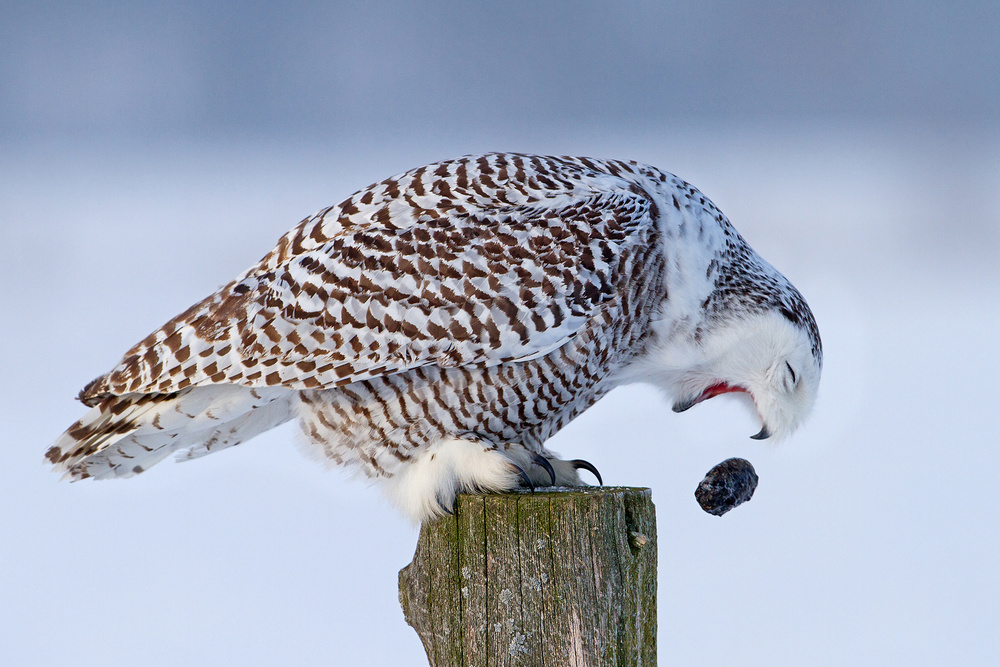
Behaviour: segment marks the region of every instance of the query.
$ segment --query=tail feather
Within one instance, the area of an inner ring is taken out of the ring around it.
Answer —
[[[218,429],[203,441],[193,445],[180,448],[175,458],[179,462],[195,459],[244,442],[261,433],[285,422],[293,417],[292,402],[288,400],[277,400],[247,413],[242,417],[227,423],[225,429]]]
[[[282,387],[254,389],[235,385],[210,385],[191,388],[174,394],[132,394],[104,399],[59,437],[46,454],[47,460],[71,479],[128,477],[142,472],[177,450],[188,448],[193,453],[180,458],[192,458],[238,444],[290,418],[293,391]]]
[[[130,435],[103,449],[99,452],[82,459],[70,466],[63,475],[63,479],[74,481],[90,478],[96,479],[127,478],[143,472],[163,459],[176,449],[180,433],[172,433],[142,436]]]

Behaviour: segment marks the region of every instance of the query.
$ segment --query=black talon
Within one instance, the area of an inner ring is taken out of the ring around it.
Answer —
[[[437,503],[442,511],[449,515],[454,515],[454,511],[446,506],[441,500],[440,498],[436,498]]]
[[[550,462],[544,457],[539,454],[535,454],[533,458],[534,463],[545,469],[549,474],[551,481],[551,486],[556,486],[556,474]]]
[[[530,478],[524,470],[519,466],[513,463],[509,464],[518,472],[524,483],[533,493],[534,491],[534,486]]]
[[[595,466],[588,461],[577,459],[568,462],[576,469],[585,469],[594,474],[598,481],[599,485],[603,486],[603,481],[599,472]]]

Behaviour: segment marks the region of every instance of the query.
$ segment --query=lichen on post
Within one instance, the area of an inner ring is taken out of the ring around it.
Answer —
[[[656,665],[656,538],[654,509],[649,489],[617,487],[590,488],[484,495],[460,495],[454,515],[423,524],[413,560],[399,575],[400,600],[407,622],[418,632],[432,667],[514,665]]]

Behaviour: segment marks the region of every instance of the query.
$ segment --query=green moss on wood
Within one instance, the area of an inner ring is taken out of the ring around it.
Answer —
[[[423,640],[431,666],[552,665],[656,665],[656,541],[655,514],[649,490],[623,487],[590,488],[569,490],[459,496],[455,515],[422,525],[413,562],[399,572],[400,599],[407,621]]]

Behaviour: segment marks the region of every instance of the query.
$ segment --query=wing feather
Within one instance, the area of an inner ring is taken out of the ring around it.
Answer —
[[[430,364],[442,366],[490,366],[544,356],[572,339],[605,302],[614,298],[626,277],[618,274],[625,258],[650,239],[656,207],[646,193],[622,175],[624,163],[494,154],[429,165],[374,185],[300,223],[261,262],[136,345],[114,370],[85,387],[80,398],[91,405],[108,395],[175,392],[194,385],[232,383],[255,387],[280,385],[298,389],[332,387]]]

